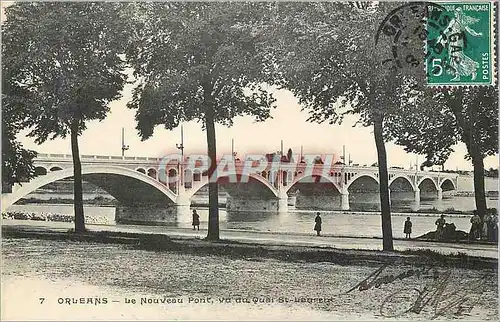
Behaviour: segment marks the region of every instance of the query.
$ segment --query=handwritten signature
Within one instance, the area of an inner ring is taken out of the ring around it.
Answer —
[[[390,317],[396,317],[410,312],[420,314],[426,307],[429,308],[432,315],[430,319],[435,319],[446,314],[461,315],[470,313],[476,303],[479,300],[480,296],[472,297],[470,291],[468,294],[465,290],[469,290],[478,295],[483,292],[486,276],[483,276],[467,281],[460,280],[460,286],[450,287],[451,271],[444,272],[435,280],[422,287],[411,290],[399,290],[386,297],[382,303],[380,308],[380,312],[383,316]],[[410,299],[406,305],[402,298]]]
[[[440,316],[447,314],[461,315],[470,313],[480,296],[472,297],[470,293],[466,293],[465,290],[472,290],[473,293],[478,294],[482,293],[485,282],[486,275],[466,281],[460,280],[459,286],[451,287],[450,281],[452,274],[451,270],[441,271],[441,272],[434,267],[425,267],[407,270],[395,275],[391,274],[381,275],[384,271],[391,263],[387,263],[376,270],[366,278],[343,294],[345,294],[355,291],[364,291],[374,288],[378,288],[385,284],[390,284],[398,280],[402,280],[411,277],[430,276],[431,278],[426,284],[417,288],[410,289],[404,288],[392,293],[383,300],[379,310],[382,316],[393,318],[409,313],[421,314],[423,311],[432,313],[430,319],[434,319]]]
[[[418,269],[412,269],[404,271],[396,275],[390,274],[379,277],[382,272],[389,266],[394,263],[386,263],[371,274],[368,277],[346,292],[345,294],[349,293],[357,289],[360,291],[364,291],[369,289],[373,287],[378,288],[384,284],[389,284],[394,282],[398,280],[402,280],[409,277],[414,276],[419,277],[429,273],[433,267],[425,267]]]

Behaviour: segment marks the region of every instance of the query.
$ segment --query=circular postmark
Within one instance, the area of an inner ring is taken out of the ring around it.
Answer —
[[[422,68],[422,65],[431,54],[432,50],[441,51],[443,50],[436,41],[429,39],[429,28],[438,27],[447,23],[440,21],[436,21],[435,13],[445,11],[441,5],[430,2],[413,2],[398,7],[392,10],[380,24],[375,37],[375,43],[381,50],[386,51],[381,63],[389,69],[399,70],[400,69],[412,69],[416,67]]]

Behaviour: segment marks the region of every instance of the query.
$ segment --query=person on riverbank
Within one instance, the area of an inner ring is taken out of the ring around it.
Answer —
[[[496,242],[497,242],[498,238],[498,216],[499,215],[495,214],[492,216],[491,223],[491,241]]]
[[[319,212],[317,212],[317,214],[315,218],[315,224],[314,229],[317,233],[317,236],[320,236],[320,233],[322,229],[322,219]]]
[[[439,240],[441,240],[443,236],[443,231],[446,221],[444,218],[446,216],[442,215],[437,219],[435,223],[436,226],[437,224],[436,234],[436,238]]]
[[[197,226],[197,230],[199,231],[199,227],[200,223],[199,216],[196,211],[197,210],[193,209],[192,220],[192,221],[193,230],[195,230]]]
[[[487,211],[484,216],[483,218],[482,233],[482,240],[490,241],[491,239],[492,224],[491,226],[492,217]]]
[[[412,238],[410,237],[412,230],[412,223],[409,216],[407,219],[404,224],[404,230],[405,238]]]
[[[471,228],[469,234],[469,239],[471,240],[475,240],[479,238],[480,238],[481,230],[481,220],[480,216],[476,213],[475,212],[470,221],[471,224]]]

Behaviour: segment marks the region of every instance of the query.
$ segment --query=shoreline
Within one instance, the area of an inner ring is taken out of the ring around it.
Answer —
[[[467,217],[472,216],[472,211],[465,211],[449,212],[430,209],[424,209],[420,211],[403,212],[399,211],[391,212],[391,215],[400,216],[412,215],[413,216],[431,216],[444,215],[456,217]],[[366,215],[380,215],[380,211],[364,211],[342,210],[310,210],[304,209],[288,208],[288,212],[293,213],[314,213],[318,212],[321,214],[343,214]],[[23,203],[12,205],[15,206],[66,206],[71,204],[61,203]],[[116,205],[102,204],[104,205],[94,204],[84,204],[85,207],[95,207],[110,208],[117,207]],[[229,210],[236,213],[241,212],[254,212],[279,213],[276,211],[267,211],[237,210]],[[192,204],[189,208],[196,209],[206,210],[210,208],[205,205],[201,206],[201,205]],[[6,209],[2,213],[14,212],[15,210]],[[226,207],[219,207],[219,210],[227,211]]]
[[[196,237],[190,237],[168,236],[164,234],[114,231],[89,231],[82,233],[52,231],[45,229],[14,226],[2,226],[2,238],[54,240],[64,242],[86,242],[116,244],[122,244],[132,248],[153,251],[178,252],[203,256],[227,256],[233,258],[266,258],[287,261],[330,262],[342,265],[358,264],[375,266],[390,263],[417,265],[426,265],[450,267],[483,268],[498,269],[498,259],[469,255],[464,253],[452,254],[443,254],[424,248],[409,250],[386,252],[377,250],[355,249],[343,249],[327,246],[271,244],[253,241],[238,241],[223,239],[216,241],[209,241]]]

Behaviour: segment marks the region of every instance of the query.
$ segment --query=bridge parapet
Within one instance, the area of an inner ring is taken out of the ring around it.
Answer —
[[[136,161],[145,161],[148,163],[154,163],[158,164],[163,159],[158,157],[149,157],[127,156],[89,155],[81,155],[80,158],[81,162],[93,162],[97,161],[108,162],[112,162],[121,161],[125,163],[130,162],[136,163]],[[35,159],[35,163],[38,162],[50,162],[59,161],[68,162],[72,162],[72,154],[49,154],[39,153]]]

